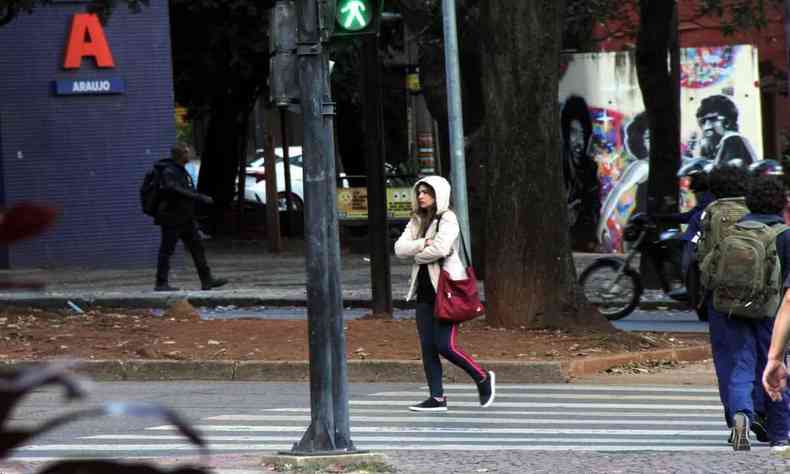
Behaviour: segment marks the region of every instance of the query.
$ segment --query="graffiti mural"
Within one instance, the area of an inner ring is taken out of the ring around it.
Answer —
[[[570,96],[565,102],[561,110],[561,126],[563,142],[562,154],[564,179],[568,209],[569,222],[573,249],[585,251],[594,251],[597,247],[597,241],[594,231],[597,225],[600,211],[600,198],[598,174],[596,162],[590,152],[590,148],[593,131],[591,112],[585,100],[579,96]]]
[[[647,179],[649,172],[650,133],[638,84],[633,52],[568,55],[564,57],[559,98],[562,112],[563,164],[574,251],[623,251],[622,230],[631,214],[645,209]],[[747,165],[762,158],[762,131],[758,77],[757,50],[748,44],[722,47],[689,48],[681,50],[681,154],[684,162],[700,158],[708,159],[712,164]],[[681,208],[688,209],[694,205],[694,196],[688,191],[685,180],[681,180]],[[582,103],[587,113],[580,112]]]

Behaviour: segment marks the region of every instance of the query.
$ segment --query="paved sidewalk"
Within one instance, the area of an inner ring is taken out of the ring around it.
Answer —
[[[218,241],[208,240],[206,244],[207,257],[214,274],[230,279],[230,284],[215,291],[202,291],[191,259],[176,255],[170,283],[184,290],[167,294],[152,291],[155,269],[153,259],[149,267],[118,269],[63,268],[0,270],[0,278],[14,280],[36,279],[46,282],[47,286],[43,292],[0,292],[0,303],[65,309],[68,300],[80,306],[91,304],[122,307],[163,307],[173,300],[187,298],[195,306],[233,305],[238,306],[304,306],[306,298],[303,241],[290,241],[288,250],[278,255],[269,252],[264,243],[237,241]],[[341,277],[345,306],[368,306],[371,299],[369,258],[366,254],[343,252]],[[399,307],[411,307],[404,300],[410,272],[410,263],[391,256],[391,269],[394,306]],[[660,291],[648,290],[643,297],[642,307],[684,307],[664,296]],[[575,254],[576,265],[579,272],[600,255],[594,254]],[[484,296],[484,287],[481,281],[481,292]],[[182,257],[183,265],[177,265]]]

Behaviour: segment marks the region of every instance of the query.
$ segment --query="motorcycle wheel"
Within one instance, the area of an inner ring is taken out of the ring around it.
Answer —
[[[700,278],[700,271],[698,265],[695,263],[690,265],[686,275],[686,279],[685,283],[689,296],[689,304],[696,313],[700,321],[708,321],[708,308],[706,304],[704,304],[704,288],[701,283]]]
[[[588,301],[593,305],[609,320],[619,320],[634,311],[638,305],[643,290],[640,275],[632,269],[626,269],[617,281],[614,281],[620,268],[621,264],[610,260],[597,260],[587,267],[582,273],[579,279],[580,285]]]

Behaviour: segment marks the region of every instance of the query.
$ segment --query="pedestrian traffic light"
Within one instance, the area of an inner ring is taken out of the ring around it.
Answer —
[[[383,0],[337,0],[336,8],[334,36],[344,36],[370,34],[378,34]]]

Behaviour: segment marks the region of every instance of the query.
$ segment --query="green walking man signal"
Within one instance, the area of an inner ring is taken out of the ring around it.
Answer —
[[[380,18],[382,5],[380,0],[338,0],[336,7],[336,26],[334,36],[341,36],[367,34],[374,34],[378,33],[378,26]]]

